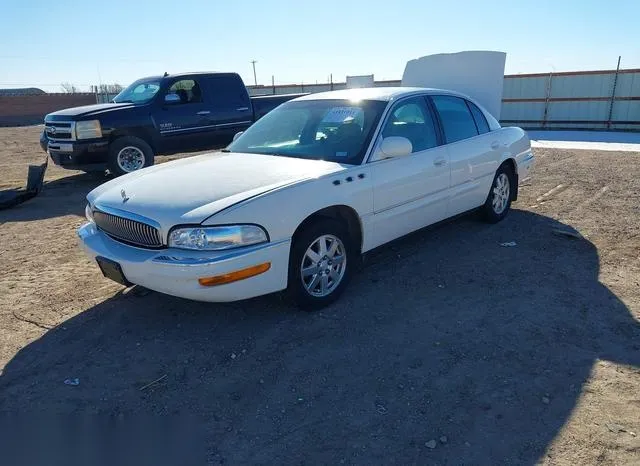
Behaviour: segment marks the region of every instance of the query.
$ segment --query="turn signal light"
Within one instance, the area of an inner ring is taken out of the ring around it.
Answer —
[[[270,262],[258,265],[232,272],[218,276],[199,278],[198,281],[201,286],[216,286],[246,279],[263,273],[269,270],[271,266]]]

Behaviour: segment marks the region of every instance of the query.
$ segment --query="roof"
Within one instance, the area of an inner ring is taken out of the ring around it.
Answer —
[[[173,73],[169,73],[165,76],[166,75],[156,75],[143,77],[136,80],[136,81],[145,80],[157,80],[165,78],[172,78],[185,76],[191,76],[214,75],[237,75],[237,73],[231,72],[202,71],[197,72],[187,72]]]
[[[14,88],[12,89],[0,89],[0,96],[15,96],[36,95],[41,95],[46,93],[38,88]]]
[[[358,100],[367,100],[390,101],[398,98],[416,93],[429,94],[435,93],[462,96],[462,94],[452,91],[442,89],[411,87],[369,87],[367,88],[357,88],[316,93],[300,97],[294,100],[316,100],[335,99]]]

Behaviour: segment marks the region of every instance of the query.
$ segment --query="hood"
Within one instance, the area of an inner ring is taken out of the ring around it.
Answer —
[[[455,53],[444,53],[426,56],[408,61],[405,67],[402,79],[402,86],[444,89],[461,93],[474,99],[490,113],[498,121],[501,113],[506,53],[497,51],[463,51]],[[474,70],[472,74],[468,72]]]
[[[153,166],[113,179],[90,192],[86,199],[94,206],[121,210],[143,216],[160,223],[165,234],[169,228],[178,224],[197,224],[223,209],[246,199],[286,185],[346,169],[347,166],[332,162],[253,154],[216,152],[182,159]],[[129,198],[124,203],[123,197]]]
[[[129,103],[106,103],[104,104],[98,104],[67,108],[47,114],[45,119],[48,121],[57,121],[67,119],[70,117],[85,117],[98,116],[105,113],[126,108],[131,108],[136,105]]]

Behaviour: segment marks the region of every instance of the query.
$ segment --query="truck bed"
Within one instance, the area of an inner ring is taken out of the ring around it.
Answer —
[[[250,97],[254,111],[255,121],[281,104],[285,102],[301,96],[307,95],[307,93],[299,93],[295,94],[286,94],[266,95]]]

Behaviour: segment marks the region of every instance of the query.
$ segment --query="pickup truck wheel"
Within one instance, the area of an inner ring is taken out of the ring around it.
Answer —
[[[297,234],[294,239],[290,256],[287,295],[296,305],[306,310],[313,310],[321,308],[335,301],[346,287],[350,278],[352,269],[356,262],[354,255],[355,248],[345,227],[338,221],[330,219],[313,222]]]
[[[118,176],[133,172],[145,167],[153,165],[154,161],[154,156],[152,148],[142,139],[132,136],[125,136],[117,139],[110,144],[108,166],[109,170],[113,175]]]
[[[496,172],[489,194],[483,207],[482,208],[485,220],[490,223],[496,223],[502,220],[508,213],[510,209],[512,198],[512,191],[514,183],[514,175],[510,167],[502,164]]]

